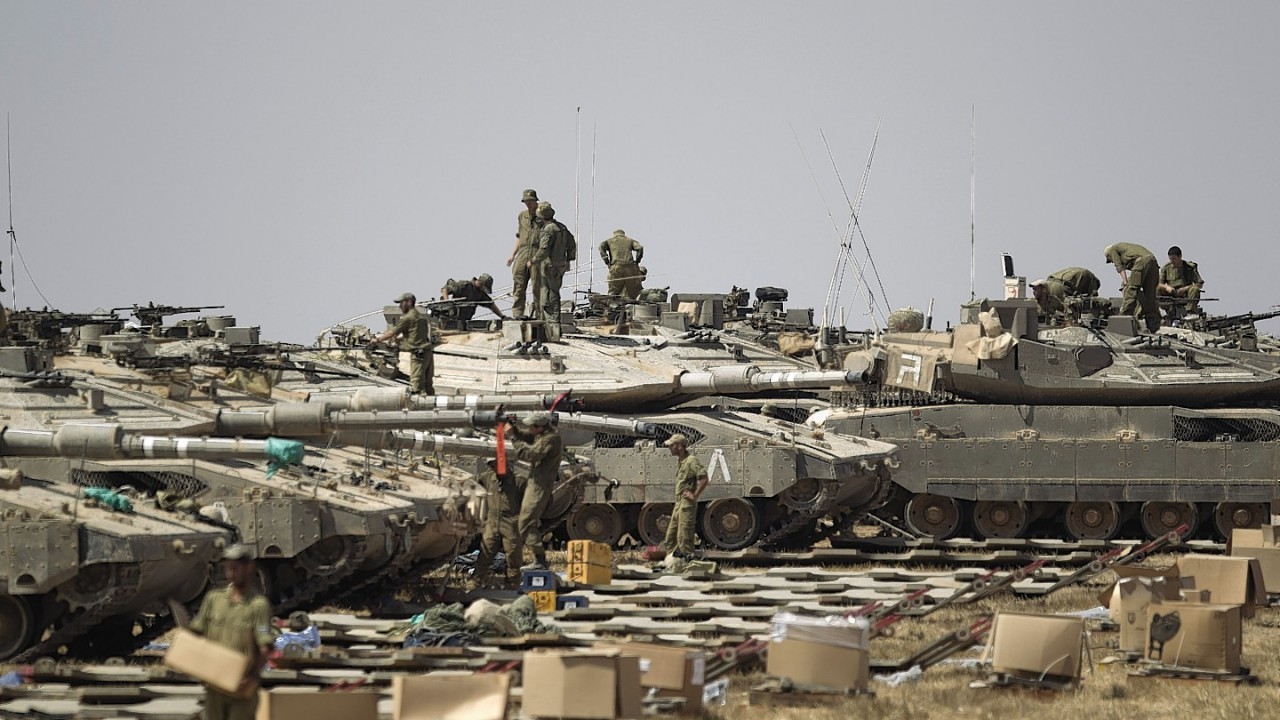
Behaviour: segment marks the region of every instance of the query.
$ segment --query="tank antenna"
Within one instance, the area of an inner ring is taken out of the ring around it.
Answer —
[[[970,275],[970,300],[975,299],[976,259],[976,104],[971,109],[971,196],[970,200],[971,222]]]
[[[580,197],[581,163],[581,106],[576,107],[575,123],[576,143],[575,168],[575,210],[574,227],[573,229],[575,237],[580,235]],[[575,272],[581,272],[581,266],[579,262]]]
[[[12,164],[11,159],[10,123],[10,116],[6,112],[6,148],[9,225],[7,233],[9,237],[10,253],[10,266],[11,276],[10,287],[12,295],[11,305],[15,311],[17,310],[16,289],[16,270],[14,260],[16,237],[13,222]]]
[[[597,129],[595,121],[593,121],[593,130],[591,160],[591,209],[589,223],[589,238],[594,239],[595,235],[596,180],[596,163]],[[589,277],[588,292],[594,292],[594,267],[597,254],[593,254],[588,249],[589,262],[588,260]]]

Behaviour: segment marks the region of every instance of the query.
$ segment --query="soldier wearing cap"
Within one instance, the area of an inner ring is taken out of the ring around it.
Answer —
[[[1122,280],[1123,300],[1118,315],[1132,315],[1143,319],[1149,331],[1154,332],[1160,327],[1160,316],[1157,299],[1157,288],[1159,277],[1159,266],[1154,254],[1143,246],[1132,243],[1117,243],[1105,247],[1106,262],[1114,265]]]
[[[614,295],[622,295],[632,300],[638,299],[642,286],[642,272],[639,265],[643,257],[644,250],[641,244],[625,235],[623,230],[619,229],[614,231],[613,235],[599,244],[600,256],[609,268],[608,277],[608,293]]]
[[[1032,283],[1032,289],[1042,315],[1048,316],[1065,309],[1065,298],[1070,295],[1096,296],[1101,286],[1100,280],[1089,269],[1078,267],[1068,267],[1055,272],[1044,279],[1037,280]]]
[[[515,244],[506,264],[512,269],[513,289],[512,317],[519,319],[526,316],[526,294],[531,278],[535,272],[532,261],[532,257],[537,244],[542,221],[535,215],[539,200],[535,189],[525,189],[522,195],[522,201],[526,209],[519,213]],[[532,299],[537,303],[537,283],[535,279]]]
[[[452,322],[460,329],[465,329],[479,306],[485,306],[502,320],[509,319],[494,302],[491,296],[493,285],[493,277],[486,273],[469,280],[449,280],[441,290],[441,300],[453,299],[461,301],[450,309]]]
[[[256,688],[260,671],[274,642],[270,603],[255,587],[256,572],[252,550],[244,545],[233,545],[223,553],[224,574],[229,586],[209,591],[204,597],[200,609],[188,628],[212,641],[253,658],[247,677],[235,697],[207,686],[203,717],[207,720],[254,720],[257,703]]]
[[[708,476],[705,468],[699,460],[688,452],[688,440],[685,435],[677,433],[668,438],[664,444],[679,461],[676,476],[676,497],[663,545],[665,549],[673,554],[677,561],[685,561],[691,558],[694,550],[695,520],[698,499],[707,486]]]
[[[506,475],[498,475],[496,459],[489,459],[487,469],[477,478],[488,493],[487,514],[477,561],[475,576],[478,585],[484,586],[492,573],[492,564],[500,549],[506,556],[506,581],[509,588],[518,586],[521,580],[520,566],[523,561],[524,542],[519,530],[519,517],[525,486],[518,483],[509,467]]]
[[[547,569],[546,551],[543,542],[542,517],[551,498],[559,473],[560,461],[563,455],[563,442],[558,431],[551,426],[551,416],[545,412],[534,412],[524,417],[519,425],[511,424],[516,458],[533,466],[527,479],[517,478],[516,483],[522,493],[517,525],[517,530],[534,557],[534,562],[521,569]]]
[[[411,356],[410,367],[410,389],[412,393],[434,394],[433,379],[434,367],[433,341],[429,317],[417,308],[416,296],[406,292],[397,297],[395,301],[403,313],[394,326],[370,342],[371,346],[402,336],[401,350],[409,352]]]
[[[555,210],[549,203],[543,202],[537,206],[536,216],[544,222],[539,232],[538,244],[531,261],[538,271],[538,299],[544,339],[550,342],[560,342],[560,294],[564,276],[577,256],[576,240],[566,226],[554,219]]]
[[[1169,297],[1186,299],[1185,312],[1192,313],[1198,311],[1198,303],[1204,282],[1199,272],[1197,263],[1183,259],[1180,247],[1172,245],[1167,252],[1169,262],[1161,267],[1157,289],[1159,295]]]

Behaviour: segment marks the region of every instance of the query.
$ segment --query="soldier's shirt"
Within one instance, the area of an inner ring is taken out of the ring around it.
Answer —
[[[1107,259],[1119,269],[1132,270],[1135,262],[1144,257],[1149,257],[1154,260],[1154,254],[1143,246],[1133,243],[1115,243],[1106,254]]]
[[[564,226],[557,221],[552,220],[543,224],[539,231],[537,247],[533,259],[534,264],[548,262],[554,265],[566,266],[576,258],[574,250],[570,245],[569,234]]]
[[[518,219],[518,224],[516,236],[519,240],[518,245],[518,252],[531,251],[536,248],[539,233],[542,223],[526,209],[520,212]]]
[[[269,601],[262,595],[251,589],[239,600],[232,598],[230,586],[210,591],[206,595],[196,616],[190,625],[190,629],[212,641],[251,657],[255,656],[260,647],[271,645],[274,641],[271,623],[271,607]]]
[[[697,491],[698,478],[706,474],[705,466],[690,452],[679,464],[676,475],[676,495],[681,498],[686,491],[691,493]]]
[[[624,235],[615,235],[601,242],[600,247],[602,259],[608,253],[611,265],[638,262],[633,256],[633,250],[640,254],[644,253],[642,245],[634,240]]]
[[[1100,290],[1101,282],[1093,272],[1085,268],[1077,267],[1068,267],[1060,270],[1048,276],[1048,280],[1057,281],[1063,285],[1064,294],[1083,295],[1095,295]]]
[[[563,453],[563,443],[559,433],[549,429],[535,437],[530,433],[518,428],[515,435],[520,442],[516,444],[515,453],[517,459],[530,463],[532,469],[530,474],[533,479],[543,482],[553,482],[558,475],[560,459]]]
[[[1176,288],[1203,283],[1196,263],[1184,260],[1182,268],[1175,267],[1172,262],[1166,264],[1161,267],[1159,282]]]
[[[475,286],[472,281],[450,281],[446,286],[446,290],[451,298],[463,300],[472,303],[472,307],[486,306],[493,302],[491,296],[484,290]]]
[[[394,327],[396,335],[403,335],[405,339],[401,345],[402,349],[410,351],[422,350],[431,347],[432,342],[429,317],[415,306],[401,316]]]

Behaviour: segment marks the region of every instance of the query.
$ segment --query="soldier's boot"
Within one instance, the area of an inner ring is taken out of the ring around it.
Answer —
[[[549,569],[549,566],[546,555],[544,551],[534,553],[534,561],[531,563],[521,568],[521,570],[545,570]]]

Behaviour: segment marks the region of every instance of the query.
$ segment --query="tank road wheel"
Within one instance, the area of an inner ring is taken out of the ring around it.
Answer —
[[[1030,516],[1026,503],[1019,501],[979,501],[974,505],[973,520],[975,529],[985,538],[1019,538],[1025,533],[1030,523]]]
[[[673,509],[673,503],[647,503],[640,509],[637,521],[637,530],[643,545],[661,545],[665,537]]]
[[[761,531],[761,518],[755,505],[749,500],[742,498],[724,498],[715,500],[709,503],[702,516],[701,536],[710,544],[719,549],[729,551],[739,550],[750,546],[759,538]]]
[[[1065,516],[1066,529],[1073,540],[1111,540],[1117,533],[1120,526],[1120,512],[1116,503],[1101,501],[1099,502],[1073,502],[1067,505]]]
[[[35,638],[36,628],[35,611],[26,598],[4,594],[0,594],[0,660],[6,660],[18,654],[31,645]]]
[[[913,497],[908,501],[906,508],[906,520],[912,531],[922,535],[930,536],[936,540],[946,540],[955,536],[960,532],[962,516],[959,503],[956,499],[939,495],[921,494]]]
[[[1269,521],[1269,511],[1265,503],[1235,503],[1225,502],[1216,504],[1214,516],[1215,528],[1223,539],[1230,540],[1233,529],[1240,528],[1257,528]]]
[[[612,547],[617,543],[623,533],[623,521],[617,509],[608,503],[590,503],[580,507],[569,517],[567,525],[568,535],[571,540],[588,540],[606,544]]]
[[[1186,524],[1190,529],[1187,535],[1194,533],[1199,523],[1199,513],[1195,503],[1171,502],[1147,502],[1142,505],[1140,513],[1141,524],[1147,537],[1151,539],[1158,538],[1176,529],[1181,525]]]

